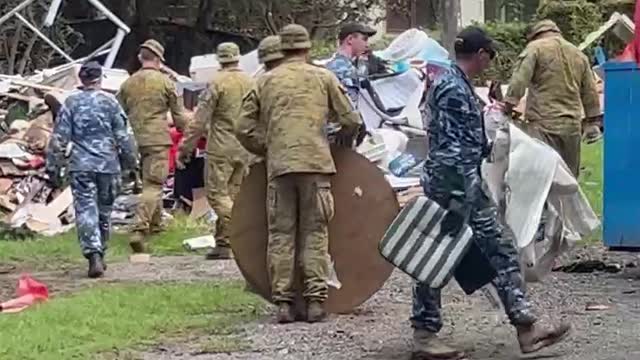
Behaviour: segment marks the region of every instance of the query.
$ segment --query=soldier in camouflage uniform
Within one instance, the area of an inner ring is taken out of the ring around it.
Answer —
[[[360,82],[358,74],[358,70],[354,62],[368,50],[368,38],[376,34],[376,30],[364,25],[356,23],[347,24],[341,28],[338,38],[339,43],[339,47],[332,60],[327,63],[326,67],[335,74],[343,85],[347,90],[350,98],[354,105],[358,105],[358,97],[360,90]]]
[[[258,47],[258,57],[259,63],[264,65],[267,72],[273,69],[282,63],[284,56],[282,52],[281,46],[281,42],[280,37],[276,35],[272,35],[265,38],[261,41]]]
[[[480,171],[482,160],[489,152],[481,110],[470,79],[487,69],[495,53],[493,42],[480,28],[470,27],[459,33],[455,47],[457,64],[436,80],[428,95],[428,105],[431,118],[429,125],[429,150],[422,181],[426,195],[450,211],[442,223],[443,231],[454,235],[459,232],[463,223],[467,222],[472,228],[476,245],[482,250],[498,273],[493,282],[512,325],[516,327],[521,348],[524,353],[534,352],[559,341],[569,330],[567,324],[547,331],[539,326],[527,300],[513,239],[505,238],[502,225],[498,222],[496,206],[485,193]],[[441,330],[442,322],[440,311],[441,292],[418,283],[414,288],[412,324],[414,328],[414,350],[417,357],[445,359],[462,359],[463,354],[441,343],[436,335]]]
[[[110,233],[110,220],[113,203],[119,191],[121,180],[121,171],[129,171],[135,169],[137,160],[134,140],[127,131],[126,116],[116,99],[110,94],[100,90],[102,71],[100,64],[96,62],[88,62],[82,66],[79,74],[83,87],[69,95],[59,113],[47,152],[46,171],[50,180],[57,186],[60,180],[60,170],[67,162],[65,155],[68,145],[72,144],[68,163],[76,220],[78,236],[83,255],[89,260],[88,277],[93,278],[101,277],[106,269],[104,258]]]
[[[344,126],[342,132],[355,134],[362,124],[360,116],[353,111],[344,89],[333,74],[325,69],[308,64],[308,54],[311,44],[307,30],[299,25],[288,25],[280,31],[281,45],[285,58],[284,62],[276,68],[261,76],[252,90],[244,99],[242,113],[237,130],[238,139],[250,151],[266,158],[268,182],[267,203],[269,239],[268,248],[268,266],[272,287],[272,299],[278,306],[277,319],[281,324],[294,321],[291,308],[295,294],[294,272],[296,267],[295,258],[296,243],[304,247],[300,251],[304,285],[303,295],[307,303],[307,322],[321,321],[325,315],[323,304],[328,295],[329,256],[328,251],[328,224],[334,214],[334,202],[331,192],[330,177],[336,170],[324,130],[328,119],[333,119]]]
[[[145,252],[145,239],[151,232],[161,228],[162,212],[162,189],[169,172],[169,149],[172,143],[169,132],[168,114],[170,110],[175,126],[181,131],[185,128],[186,120],[183,106],[178,96],[175,83],[160,70],[164,61],[164,48],[156,40],[149,40],[141,45],[138,57],[142,65],[141,69],[124,82],[117,96],[122,106],[128,115],[138,144],[141,158],[143,190],[139,204],[136,210],[135,223],[130,243],[134,252]]]
[[[240,51],[237,45],[233,43],[221,43],[217,49],[217,56],[222,68],[210,83],[207,89],[200,98],[195,119],[189,126],[179,150],[179,156],[180,162],[187,161],[198,140],[208,128],[206,184],[209,203],[218,216],[216,227],[216,247],[207,255],[207,259],[229,259],[232,255],[229,236],[233,201],[247,172],[249,158],[249,154],[238,141],[235,136],[235,125],[238,119],[243,97],[252,88],[253,80],[249,75],[239,69]]]
[[[586,117],[584,133],[592,138],[600,132],[598,124],[602,114],[595,81],[588,58],[575,46],[563,38],[557,25],[548,19],[534,25],[528,35],[529,44],[519,57],[505,100],[507,113],[511,114],[512,110],[529,89],[526,104],[524,129],[531,135],[547,143],[558,152],[576,177],[579,177],[581,136],[583,130],[582,119]]]

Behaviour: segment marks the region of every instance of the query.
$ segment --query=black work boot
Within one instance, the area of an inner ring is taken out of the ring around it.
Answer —
[[[318,301],[310,301],[307,306],[307,322],[312,323],[320,322],[326,318],[326,312],[324,309],[323,303]]]
[[[144,233],[139,231],[135,231],[131,236],[129,242],[131,248],[134,254],[136,254],[145,253],[147,249],[146,250],[145,241],[145,235]]]
[[[227,246],[218,246],[213,248],[206,254],[205,259],[208,260],[228,260],[233,259],[233,253],[231,248]]]
[[[104,270],[102,256],[98,253],[91,253],[88,258],[89,264],[88,277],[93,279],[102,277],[104,274]]]
[[[279,324],[286,324],[294,322],[293,310],[290,304],[285,302],[282,302],[277,304],[278,308],[277,312],[276,319]]]

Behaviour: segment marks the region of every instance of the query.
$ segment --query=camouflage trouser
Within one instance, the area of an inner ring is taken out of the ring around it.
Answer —
[[[498,210],[493,201],[481,190],[479,197],[472,208],[469,222],[474,234],[474,241],[487,257],[499,275],[491,282],[496,289],[507,315],[513,325],[528,325],[535,321],[530,304],[527,300],[517,252],[515,248],[511,233],[504,230],[498,219]],[[439,332],[442,327],[441,308],[441,292],[437,289],[432,289],[425,285],[419,283],[414,286],[413,293],[413,301],[411,322],[414,328],[422,329],[432,332]],[[448,207],[449,201],[454,198],[451,194],[452,190],[450,184],[438,179],[436,175],[423,179],[423,184],[426,195],[444,207]]]
[[[241,161],[220,157],[213,156],[208,154],[206,172],[205,176],[208,202],[218,217],[216,224],[216,245],[219,247],[230,247],[230,227],[233,202],[240,189],[240,187],[247,171],[247,164]]]
[[[161,226],[162,207],[162,197],[163,185],[168,175],[169,170],[168,155],[169,146],[149,146],[140,148],[142,171],[142,178],[143,190],[141,195],[139,204],[136,210],[134,227],[133,231],[146,233],[150,233],[152,229]]]
[[[567,165],[573,175],[577,178],[579,174],[581,158],[581,143],[582,139],[580,134],[570,135],[560,135],[547,132],[528,123],[527,126],[522,127],[528,135],[542,141],[553,148],[561,157]]]
[[[105,174],[89,172],[72,172],[70,176],[76,219],[77,232],[83,255],[88,256],[94,253],[104,254],[107,248],[107,244],[109,239],[112,207],[120,188],[121,178],[120,174]]]
[[[296,267],[296,252],[299,256],[305,287],[303,295],[307,301],[324,301],[328,295],[329,256],[328,251],[328,224],[334,214],[334,204],[329,175],[297,173],[279,176],[269,181],[267,196],[268,224],[269,237],[267,262],[272,286],[272,297],[274,302],[293,302],[295,294],[294,274]]]

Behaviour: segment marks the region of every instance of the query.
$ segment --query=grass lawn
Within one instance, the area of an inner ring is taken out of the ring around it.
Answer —
[[[580,185],[595,213],[602,218],[603,200],[603,142],[601,141],[590,145],[583,145],[581,157],[582,167],[580,178]],[[602,241],[602,231],[599,229],[586,239],[585,242],[594,244]]]
[[[29,267],[38,270],[45,270],[49,265],[59,269],[61,265],[72,265],[85,261],[81,254],[75,230],[55,237],[21,241],[0,241],[0,264],[18,264],[22,267]],[[168,227],[166,231],[153,237],[150,242],[153,255],[159,256],[176,255],[185,255],[186,251],[181,244],[183,240],[196,236],[205,235],[208,231],[206,227],[185,217],[177,217]],[[127,234],[114,234],[109,244],[108,255],[110,261],[124,260],[130,253]]]
[[[207,340],[199,345],[198,351],[211,352],[240,350],[245,344],[241,340],[229,335],[236,331],[238,325],[252,320],[264,313],[263,302],[254,296],[243,291],[240,283],[209,283],[187,284],[170,283],[161,285],[138,284],[98,287],[81,291],[72,295],[61,297],[19,314],[0,316],[0,358],[30,360],[85,359],[96,358],[98,353],[105,357],[122,358],[121,352],[147,348],[160,342],[185,337],[185,333],[206,336]]]

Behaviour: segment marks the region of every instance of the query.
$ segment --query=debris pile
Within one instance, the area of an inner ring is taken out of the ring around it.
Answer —
[[[74,223],[71,194],[69,189],[54,190],[47,186],[44,169],[46,148],[54,126],[55,116],[62,105],[67,95],[81,83],[77,75],[81,66],[79,61],[49,69],[43,69],[28,77],[0,75],[0,231],[6,233],[5,238],[20,238],[32,236],[34,232],[45,235],[51,235],[66,231],[72,227]],[[141,186],[139,179],[124,179],[122,194],[115,202],[112,217],[113,224],[118,227],[132,224]],[[103,90],[115,94],[129,75],[124,69],[105,69],[102,84]],[[161,70],[176,82],[179,94],[188,93],[192,98],[191,79],[180,75],[165,65]],[[163,202],[166,208],[174,208],[176,201],[173,197],[173,186],[174,180],[171,176],[164,185]]]
[[[0,213],[6,230],[13,229],[13,231],[8,231],[7,238],[26,236],[31,232],[35,232],[50,235],[66,231],[72,226],[74,219],[72,208],[72,197],[69,189],[54,190],[47,185],[44,169],[46,148],[53,129],[54,118],[49,106],[45,104],[45,95],[32,88],[24,87],[21,92],[0,93],[1,107],[7,110],[0,122],[2,130],[0,138]],[[58,95],[49,94],[47,98],[52,105],[57,102]],[[17,229],[27,230],[21,232]]]

